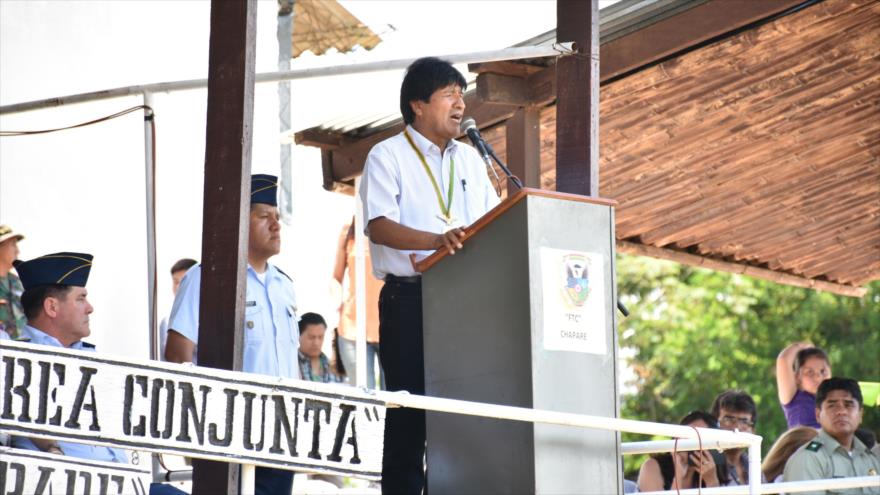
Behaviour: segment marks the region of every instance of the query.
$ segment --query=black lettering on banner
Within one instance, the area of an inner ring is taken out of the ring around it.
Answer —
[[[16,470],[14,487],[11,491],[7,491],[5,495],[22,495],[25,479],[25,466],[20,463],[8,463],[4,461],[0,461],[0,490],[4,490],[7,485],[8,473],[9,470]]]
[[[189,419],[192,415],[199,446],[204,444],[204,437],[207,396],[211,389],[208,385],[200,385],[198,390],[202,393],[201,414],[196,409],[193,387],[191,383],[181,382],[178,385],[182,392],[180,419],[180,432],[176,438],[177,441],[191,442],[192,440],[189,434]]]
[[[92,477],[90,472],[86,471],[80,471],[79,475],[83,478],[84,482],[84,489],[80,493],[86,494],[91,493],[91,479]]]
[[[152,438],[160,438],[160,433],[158,429],[159,406],[161,391],[163,384],[166,392],[166,402],[164,420],[164,429],[161,433],[161,439],[167,439],[171,437],[173,429],[173,417],[175,390],[175,384],[173,380],[154,379],[152,387],[151,397],[150,432]]]
[[[57,387],[52,389],[50,394],[49,387],[51,380],[51,369],[57,377],[59,385],[64,386],[65,365],[58,363],[52,363],[39,360],[38,364],[40,368],[40,379],[38,403],[38,414],[35,422],[39,424],[46,424],[48,413],[48,402],[51,395],[52,401],[56,403]],[[62,412],[60,406],[56,406],[55,415],[48,422],[53,425],[60,425]]]
[[[225,416],[225,437],[221,439],[217,437],[217,425],[214,423],[209,424],[208,428],[209,432],[209,441],[212,445],[221,446],[228,446],[231,444],[234,415],[234,406],[235,398],[238,394],[238,391],[233,389],[225,388],[224,392],[227,398]]]
[[[274,426],[274,435],[273,444],[270,448],[269,453],[282,454],[285,452],[280,447],[280,437],[282,428],[285,434],[288,446],[289,455],[293,457],[298,456],[296,447],[298,432],[299,405],[303,399],[292,397],[291,400],[294,405],[294,424],[292,433],[284,401],[284,396],[278,395],[273,395],[272,397],[274,404],[275,417]]]
[[[109,476],[107,473],[98,473],[99,485],[99,495],[108,495]]]
[[[111,475],[111,483],[115,482],[117,486],[117,494],[121,494],[123,493],[124,485],[125,478],[121,475]]]
[[[51,487],[50,483],[51,476],[55,469],[53,468],[40,466],[38,468],[40,472],[40,477],[37,484],[35,491],[35,495],[42,495],[47,493],[46,488],[50,487],[48,493],[51,493]]]
[[[90,411],[92,414],[92,420],[89,431],[100,431],[98,420],[97,409],[94,387],[89,384],[92,376],[97,373],[97,369],[80,366],[81,378],[80,384],[68,419],[64,425],[67,428],[74,428],[78,429],[81,427],[79,423],[79,416],[82,410]],[[89,390],[91,398],[91,404],[84,404],[85,396]]]
[[[65,469],[65,473],[67,476],[66,495],[74,495],[79,492],[75,492],[76,478],[77,473],[75,470]],[[82,493],[87,493],[83,491]]]
[[[350,464],[359,464],[361,461],[359,457],[356,433],[355,418],[351,414],[356,408],[356,406],[345,404],[340,404],[340,408],[342,412],[338,423],[332,453],[326,457],[328,460],[338,462],[342,460],[340,453],[342,446],[342,441],[346,431],[349,417],[351,417],[351,425],[352,433],[346,443],[353,447],[354,453]]]
[[[319,451],[320,425],[320,412],[324,410],[326,423],[329,424],[330,420],[331,403],[330,402],[307,398],[305,404],[304,421],[309,421],[309,412],[312,411],[313,430],[312,443],[312,447],[308,455],[309,458],[320,460],[321,458]]]
[[[261,429],[259,441],[255,446],[252,441],[252,436],[253,400],[257,395],[250,392],[242,392],[245,402],[244,430],[243,433],[243,446],[247,449],[261,451],[264,444],[266,407],[267,395],[261,395],[262,408],[260,424]]]
[[[4,404],[2,419],[13,419],[12,406],[12,395],[13,393],[19,396],[22,402],[21,411],[17,419],[18,421],[27,422],[31,421],[29,414],[29,407],[30,397],[28,389],[31,379],[31,360],[22,358],[18,358],[17,360],[23,371],[23,377],[21,385],[13,386],[15,374],[14,371],[14,365],[16,360],[14,357],[4,356],[3,360],[6,364],[5,371]]]
[[[123,416],[123,434],[144,437],[146,428],[146,418],[142,415],[139,416],[137,425],[132,428],[132,422],[131,418],[134,399],[134,389],[135,383],[140,386],[140,397],[146,397],[147,382],[148,378],[142,375],[127,375],[125,381]]]

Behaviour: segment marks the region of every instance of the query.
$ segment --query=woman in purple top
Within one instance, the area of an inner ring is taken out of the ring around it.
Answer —
[[[821,427],[816,419],[815,407],[815,393],[820,383],[824,380],[831,377],[831,368],[827,355],[822,349],[818,348],[807,342],[799,342],[790,345],[780,352],[776,365],[776,373],[779,399],[786,417],[789,429],[801,425],[817,428]]]

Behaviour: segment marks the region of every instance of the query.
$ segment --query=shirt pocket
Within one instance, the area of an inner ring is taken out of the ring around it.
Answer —
[[[262,342],[265,338],[265,331],[262,319],[263,315],[262,307],[255,301],[246,301],[245,308],[245,314],[243,331],[245,335],[245,343],[246,345],[252,342]]]

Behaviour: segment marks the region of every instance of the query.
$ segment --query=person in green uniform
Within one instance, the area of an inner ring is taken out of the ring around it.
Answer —
[[[836,377],[824,380],[819,386],[816,396],[816,415],[821,427],[815,439],[798,449],[787,462],[784,471],[784,481],[796,481],[871,476],[876,476],[880,471],[880,459],[854,435],[861,423],[863,414],[863,399],[858,382],[852,379]],[[880,494],[880,485],[847,490],[811,492],[816,493]]]
[[[26,318],[21,303],[20,298],[23,291],[23,287],[18,277],[12,272],[13,264],[19,255],[18,242],[25,237],[14,231],[7,225],[0,225],[0,331],[4,331],[13,339],[19,338],[20,334],[26,323]]]

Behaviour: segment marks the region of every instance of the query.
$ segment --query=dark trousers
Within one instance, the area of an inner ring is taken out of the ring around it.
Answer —
[[[255,484],[254,491],[255,495],[276,495],[278,494],[289,495],[292,488],[294,472],[293,471],[257,466],[255,472]]]
[[[404,282],[388,276],[380,294],[379,305],[380,327],[380,358],[385,374],[387,391],[406,390],[413,394],[425,395],[424,371],[421,282]],[[423,410],[404,408],[388,408],[386,412],[382,474],[382,494],[420,494],[425,484],[424,462],[426,434],[425,415]]]

